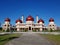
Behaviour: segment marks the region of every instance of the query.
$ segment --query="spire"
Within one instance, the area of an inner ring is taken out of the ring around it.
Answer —
[[[38,21],[38,16],[36,16],[36,24]]]
[[[23,23],[24,21],[24,17],[23,14],[21,18],[23,19],[21,19]]]

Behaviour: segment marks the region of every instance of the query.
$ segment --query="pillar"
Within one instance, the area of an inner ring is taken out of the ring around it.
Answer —
[[[38,21],[38,16],[36,16],[36,24]]]
[[[40,28],[40,31],[42,31],[42,28]]]
[[[17,28],[17,32],[18,31],[21,29]]]

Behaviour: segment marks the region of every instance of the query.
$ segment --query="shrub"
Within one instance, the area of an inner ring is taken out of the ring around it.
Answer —
[[[50,32],[54,31],[52,30],[51,28]]]

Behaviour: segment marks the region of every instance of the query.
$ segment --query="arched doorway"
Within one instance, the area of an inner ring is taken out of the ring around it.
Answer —
[[[29,25],[29,30],[31,30],[31,27]]]

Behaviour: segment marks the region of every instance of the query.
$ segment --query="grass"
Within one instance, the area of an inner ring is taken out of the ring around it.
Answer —
[[[41,34],[41,35],[53,43],[55,44],[53,45],[60,45],[60,35],[56,35],[48,34]]]
[[[41,32],[60,32],[60,30],[44,30]]]
[[[11,40],[19,37],[21,35],[19,34],[7,34],[5,35],[0,35],[0,45],[4,45],[6,43]]]

